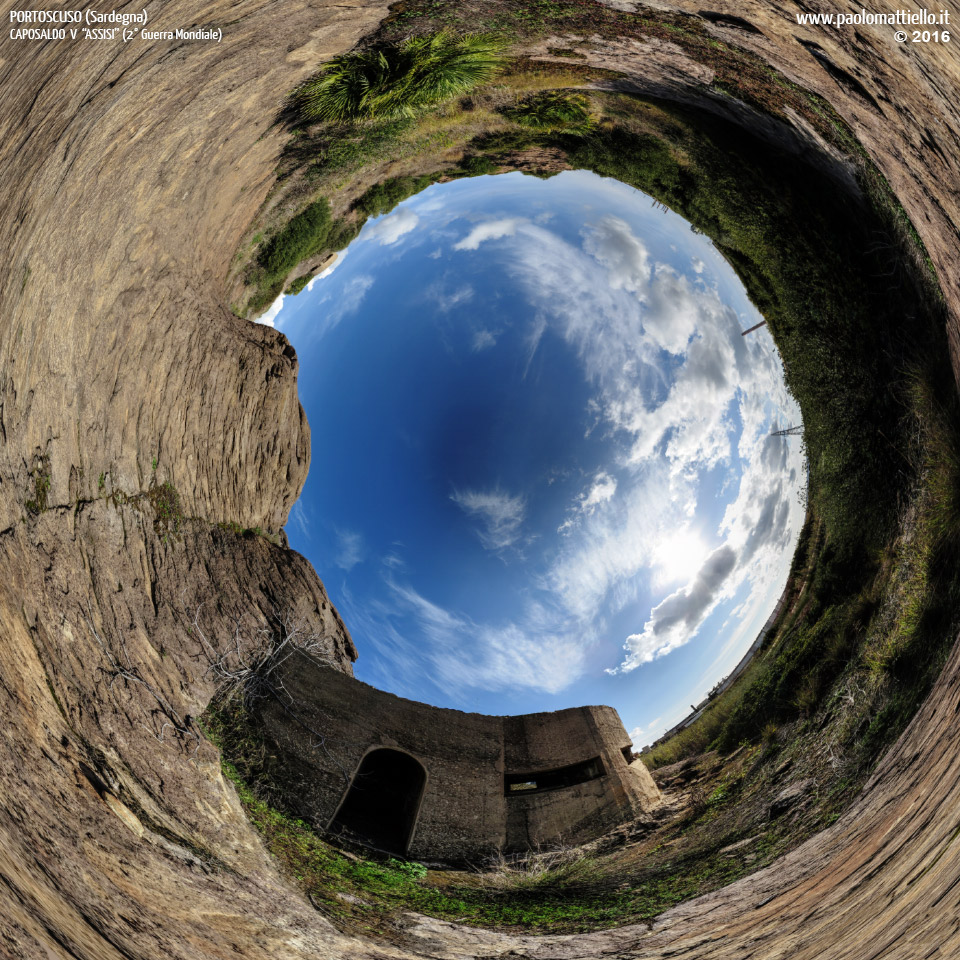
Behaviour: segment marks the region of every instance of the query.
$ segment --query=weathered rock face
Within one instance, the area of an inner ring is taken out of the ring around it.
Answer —
[[[348,48],[387,12],[381,2],[207,3],[172,0],[150,14],[155,30],[211,23],[225,26],[222,44],[0,41],[0,243],[5,255],[0,292],[0,704],[5,721],[0,742],[0,953],[13,957],[147,958],[444,956],[637,957],[905,958],[959,955],[960,847],[952,843],[960,802],[960,656],[954,655],[927,703],[846,817],[770,870],[668,913],[654,929],[630,928],[579,938],[506,938],[429,922],[409,931],[421,944],[407,953],[340,937],[277,873],[220,773],[214,749],[199,737],[194,720],[213,692],[206,639],[225,647],[239,615],[259,620],[294,611],[329,639],[329,657],[348,671],[353,647],[308,563],[263,538],[216,528],[220,522],[277,533],[298,493],[307,469],[309,434],[296,397],[296,359],[282,336],[233,317],[221,286],[236,244],[271,184],[282,135],[270,126],[281,97],[322,59]],[[952,45],[896,44],[889,28],[845,30],[796,26],[797,4],[718,4],[759,32],[714,17],[710,29],[758,53],[791,79],[823,95],[845,117],[898,195],[926,245],[947,296],[955,363],[959,355],[958,171],[960,68]],[[689,97],[704,70],[661,43],[626,54],[611,46],[611,65],[636,72],[638,86]],[[181,508],[157,500],[163,489],[177,491]]]

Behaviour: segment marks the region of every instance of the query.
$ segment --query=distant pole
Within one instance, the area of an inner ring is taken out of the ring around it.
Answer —
[[[781,437],[797,435],[801,435],[803,431],[803,425],[796,425],[790,427],[772,432],[769,436],[781,436]]]
[[[745,336],[750,333],[766,325],[767,321],[763,319],[762,321],[752,326],[746,330],[742,331],[742,336]]]

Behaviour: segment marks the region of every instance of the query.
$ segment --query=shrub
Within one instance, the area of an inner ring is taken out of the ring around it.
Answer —
[[[291,219],[284,228],[269,241],[259,255],[259,262],[269,274],[276,275],[285,273],[297,265],[300,261],[321,249],[327,240],[331,230],[331,220],[329,204],[325,198],[321,198]]]
[[[353,205],[356,210],[368,216],[379,216],[390,212],[401,202],[416,194],[436,181],[436,177],[432,175],[424,175],[419,177],[407,176],[395,177],[376,184],[369,188]]]
[[[414,37],[400,43],[351,53],[333,59],[301,87],[295,96],[297,112],[307,122],[323,121],[344,122],[366,119],[412,116],[420,109],[468,92],[477,85],[493,78],[502,64],[505,40],[486,34],[455,35],[442,31],[431,35]]]
[[[289,285],[285,291],[287,295],[295,295],[302,291],[313,278],[313,274],[308,273],[296,279]]]
[[[492,174],[498,170],[498,164],[488,157],[481,154],[475,154],[463,158],[458,165],[470,176],[476,176]]]
[[[358,235],[366,218],[362,218],[358,221],[342,218],[335,221],[327,238],[326,243],[327,248],[332,251],[339,251],[347,247]]]

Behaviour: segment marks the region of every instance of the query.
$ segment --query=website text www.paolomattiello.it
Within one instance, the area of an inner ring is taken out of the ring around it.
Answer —
[[[950,24],[950,14],[946,8],[935,11],[921,10],[917,11],[908,8],[884,13],[873,13],[862,9],[856,13],[796,13],[796,21],[798,25],[830,25],[835,26],[884,25],[910,27],[921,26],[944,26]]]

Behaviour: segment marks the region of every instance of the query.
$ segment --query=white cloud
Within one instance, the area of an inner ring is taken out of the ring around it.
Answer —
[[[516,233],[517,227],[526,222],[523,218],[505,218],[498,220],[485,222],[473,228],[466,237],[454,245],[453,250],[466,250],[473,251],[478,249],[481,243],[493,239],[499,239],[512,236]]]
[[[638,744],[643,745],[643,740],[648,740],[650,733],[662,723],[663,717],[662,715],[656,718],[645,726],[639,726],[634,728],[630,731],[629,736],[636,749]]]
[[[606,472],[601,470],[594,478],[589,488],[583,491],[576,499],[571,514],[558,529],[558,532],[567,533],[571,532],[578,524],[582,515],[591,513],[598,507],[610,501],[616,492],[617,486],[617,479]]]
[[[434,302],[442,313],[446,313],[458,306],[471,300],[474,295],[474,290],[469,284],[462,285],[452,290],[447,290],[442,283],[438,282],[431,285],[426,292],[426,296]]]
[[[693,257],[691,260],[691,264],[694,271],[698,274],[702,274],[706,266],[703,260],[698,257]]]
[[[600,472],[596,476],[590,489],[581,498],[581,509],[585,512],[590,512],[596,507],[610,500],[616,492],[617,480],[606,472]]]
[[[374,276],[361,274],[349,279],[337,296],[332,292],[326,293],[316,304],[317,319],[313,329],[314,335],[323,336],[339,324],[344,318],[357,312],[374,283]]]
[[[416,209],[419,213],[434,213],[444,209],[447,205],[442,192],[428,187],[425,191],[417,195],[409,201]]]
[[[606,269],[608,282],[613,289],[622,289],[641,295],[646,292],[650,277],[650,265],[649,254],[643,242],[633,234],[628,224],[621,219],[613,216],[606,216],[596,225],[584,231],[583,250]]]
[[[270,306],[264,314],[254,320],[253,322],[271,327],[275,327],[275,321],[282,308],[285,298],[285,294],[281,294]]]
[[[737,564],[737,552],[725,543],[710,554],[691,583],[672,594],[654,608],[642,632],[628,636],[624,645],[629,654],[619,669],[627,671],[668,653],[689,641],[705,618],[725,595],[731,575]]]
[[[500,624],[479,624],[467,617],[447,610],[431,602],[411,588],[391,582],[390,586],[405,612],[413,615],[429,645],[427,653],[433,668],[432,673],[444,688],[476,688],[499,690],[506,688],[537,689],[552,693],[560,692],[582,673],[587,652],[582,633],[574,632],[549,634],[544,629],[544,617],[534,604],[525,622]]]
[[[627,441],[621,470],[581,492],[561,528],[566,535],[540,583],[556,603],[580,624],[596,623],[638,597],[638,576],[663,557],[663,544],[679,529],[686,529],[697,510],[699,477],[740,459],[739,491],[717,532],[721,545],[702,545],[708,556],[688,582],[655,605],[642,629],[629,636],[622,669],[631,669],[690,641],[720,602],[732,596],[746,580],[760,586],[786,571],[781,553],[801,521],[790,493],[789,474],[781,448],[763,444],[771,410],[792,403],[784,388],[775,386],[776,358],[771,343],[741,338],[741,319],[722,299],[717,289],[653,261],[643,241],[619,218],[606,216],[584,230],[580,248],[536,224],[516,218],[479,224],[455,248],[475,249],[487,239],[504,238],[505,269],[518,280],[534,312],[527,338],[527,365],[546,335],[560,336],[579,356],[586,381],[595,389],[591,404],[613,435]]]
[[[472,342],[472,351],[478,352],[495,346],[496,342],[502,331],[498,330],[481,329],[474,334]]]
[[[349,571],[364,559],[364,545],[362,536],[358,532],[346,530],[336,530],[338,549],[335,562],[342,570]]]
[[[619,484],[618,495],[601,508],[579,517],[576,536],[566,537],[543,579],[545,588],[550,591],[569,616],[584,624],[594,622],[605,613],[616,613],[636,598],[640,583],[638,575],[652,564],[657,544],[680,522],[689,494],[684,485],[673,482],[662,465],[654,465],[641,477],[634,477],[632,482]]]
[[[498,489],[486,491],[454,491],[450,498],[468,515],[478,517],[484,526],[477,532],[481,542],[485,549],[498,552],[512,546],[520,539],[521,529],[525,514],[526,504],[525,498],[521,495],[512,496]]]
[[[393,212],[379,219],[367,226],[363,233],[365,240],[377,240],[382,245],[391,245],[395,243],[403,236],[416,228],[419,223],[419,217],[410,206],[401,206]]]
[[[291,512],[291,516],[296,524],[301,534],[304,538],[308,538],[310,524],[302,500],[298,499]]]

